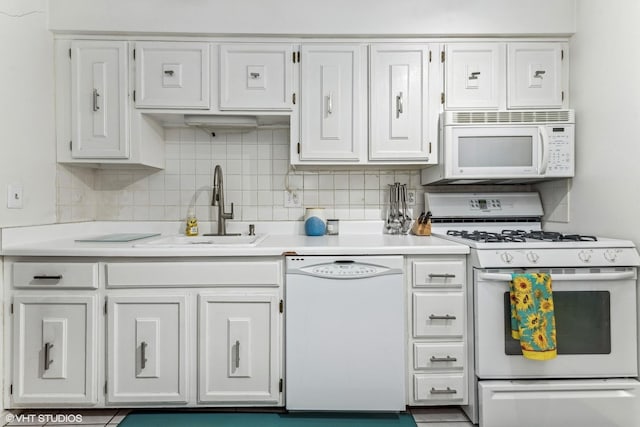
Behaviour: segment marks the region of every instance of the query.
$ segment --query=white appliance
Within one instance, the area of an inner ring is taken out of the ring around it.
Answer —
[[[432,234],[470,245],[468,304],[470,308],[468,330],[474,330],[469,347],[468,362],[473,369],[469,406],[464,408],[471,419],[484,427],[521,426],[623,426],[640,425],[640,383],[638,379],[637,300],[637,269],[640,259],[634,244],[630,241],[543,231],[541,225],[542,207],[538,193],[426,193],[426,205],[433,215]],[[548,361],[532,361],[522,357],[518,340],[511,339],[510,328],[509,281],[513,272],[544,272],[552,274],[558,357]]]
[[[403,258],[399,256],[367,256],[345,257],[312,256],[308,257],[290,256],[286,260],[285,324],[286,328],[286,406],[287,410],[312,411],[338,410],[351,411],[404,411],[406,407],[405,390],[405,299],[403,275]]]
[[[422,184],[447,183],[467,184],[481,182],[500,182],[505,183],[526,182],[569,177],[574,177],[574,127],[575,119],[573,110],[557,110],[551,111],[449,111],[441,113],[439,139],[440,147],[438,164],[422,170]]]

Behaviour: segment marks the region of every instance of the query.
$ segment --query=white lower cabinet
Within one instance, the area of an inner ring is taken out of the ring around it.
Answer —
[[[96,295],[61,296],[48,294],[40,291],[39,295],[16,295],[13,299],[13,336],[12,347],[13,365],[11,394],[14,407],[35,406],[91,405],[97,403],[96,358],[97,331],[95,319]]]
[[[251,291],[246,293],[203,293],[198,296],[199,350],[198,370],[199,375],[198,402],[222,402],[249,403],[254,402],[275,403],[279,401],[280,386],[279,365],[280,354],[278,345],[279,315],[279,299],[276,291],[259,292]]]
[[[423,256],[407,258],[406,270],[413,272],[409,277],[409,304],[411,311],[409,321],[411,333],[408,343],[409,364],[408,403],[413,406],[448,405],[465,405],[468,401],[468,358],[466,340],[468,326],[466,313],[465,262],[464,256]]]
[[[102,260],[98,258],[5,258],[3,275],[5,286],[5,329],[4,348],[10,349],[10,357],[6,359],[4,408],[153,407],[284,406],[283,385],[283,261],[281,257],[172,258],[167,260],[131,258]]]
[[[108,366],[107,370],[108,386],[107,399],[109,403],[131,403],[152,402],[187,403],[187,384],[186,299],[184,295],[145,296],[118,296],[108,297],[108,315],[107,332]]]

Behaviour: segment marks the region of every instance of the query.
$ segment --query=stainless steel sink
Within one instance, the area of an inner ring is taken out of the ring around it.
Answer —
[[[225,235],[203,236],[190,237],[182,235],[178,235],[163,237],[135,245],[135,247],[225,247],[252,247],[257,245],[267,237],[267,234],[260,234],[256,235]]]

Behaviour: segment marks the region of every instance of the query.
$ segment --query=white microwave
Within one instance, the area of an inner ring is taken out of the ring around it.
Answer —
[[[574,177],[574,132],[575,122],[573,110],[556,110],[552,111],[450,111],[440,114],[439,145],[439,163],[422,171],[422,184],[445,183],[470,184],[483,182],[506,183],[528,182],[551,179]]]

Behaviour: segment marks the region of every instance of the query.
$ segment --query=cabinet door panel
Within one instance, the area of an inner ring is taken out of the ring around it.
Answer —
[[[129,158],[128,111],[127,42],[106,41],[73,41],[71,45],[72,55],[71,79],[72,83],[71,101],[72,105],[72,158]]]
[[[199,296],[199,402],[235,402],[239,403],[262,402],[278,402],[279,361],[278,340],[279,321],[277,309],[278,302],[276,293],[248,294],[203,294]]]
[[[284,44],[231,44],[220,46],[220,109],[225,110],[254,110],[259,109],[290,110],[293,105],[293,46]]]
[[[96,355],[95,296],[85,296],[62,297],[56,296],[16,296],[14,300],[13,331],[13,379],[14,391],[12,397],[13,403],[19,406],[33,406],[51,404],[88,404],[97,402],[96,371]]]
[[[560,43],[511,43],[508,48],[508,108],[561,108],[563,105],[562,84],[564,76],[563,71],[563,55],[562,50],[564,45]]]
[[[429,119],[428,102],[428,90],[429,86],[428,63],[429,50],[427,45],[371,45],[371,54],[370,145],[369,160],[426,160],[428,153],[428,143],[427,139]]]
[[[504,102],[505,80],[505,43],[453,43],[446,46],[445,67],[445,85],[446,89],[445,96],[445,108],[450,109],[498,109]]]
[[[361,99],[364,95],[363,82],[363,47],[358,45],[324,46],[308,45],[302,47],[300,109],[301,107],[301,139],[300,160],[330,161],[335,160],[353,163],[361,161],[366,131],[363,116],[365,104]]]
[[[136,108],[183,108],[206,109],[210,107],[210,74],[209,43],[167,42],[137,42],[136,47],[136,87],[137,95]]]
[[[186,390],[186,327],[185,318],[186,301],[184,296],[114,296],[108,300],[108,391],[108,402],[162,402],[183,403],[187,401]]]

